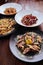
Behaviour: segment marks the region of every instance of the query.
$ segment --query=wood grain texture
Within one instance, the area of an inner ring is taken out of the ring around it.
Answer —
[[[9,43],[10,35],[9,37],[1,39],[0,40],[0,65],[35,65],[33,64],[38,65],[43,65],[43,61],[42,61],[35,63],[29,63],[23,62],[19,60],[15,57],[13,56],[9,48]],[[23,6],[23,9],[28,9],[30,7],[32,9],[37,10],[43,13],[43,1],[39,0],[38,1],[36,0],[15,0],[17,1],[13,0],[8,0],[8,2],[12,2],[10,1],[15,2],[17,2]],[[43,32],[43,24],[42,24],[39,26],[40,30],[42,30]],[[5,2],[1,3],[0,5],[4,3]]]

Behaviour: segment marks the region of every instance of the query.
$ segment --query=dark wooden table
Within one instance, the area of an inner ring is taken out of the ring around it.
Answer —
[[[43,60],[39,62],[35,63],[27,63],[19,60],[15,57],[13,55],[10,51],[9,46],[9,44],[10,36],[6,37],[5,37],[1,39],[0,40],[0,65],[33,65],[31,64],[39,65],[37,64],[42,65],[43,65]],[[32,9],[37,10],[43,13],[43,1],[39,0],[16,0],[17,3],[20,3],[23,7],[23,9],[28,9],[30,7]],[[37,27],[42,31],[43,31],[43,25],[42,23],[40,26]],[[7,2],[11,2],[11,1],[15,2],[14,0],[10,0]],[[0,5],[3,3],[5,2],[0,2]]]

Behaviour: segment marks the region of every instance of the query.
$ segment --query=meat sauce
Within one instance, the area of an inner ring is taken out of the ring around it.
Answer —
[[[30,15],[26,15],[22,18],[21,22],[25,25],[30,25],[35,24],[37,20],[38,20],[36,16],[33,16],[31,13]]]

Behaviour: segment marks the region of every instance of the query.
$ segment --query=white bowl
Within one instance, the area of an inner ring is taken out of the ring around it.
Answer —
[[[4,12],[6,8],[7,8],[11,7],[16,9],[17,13],[21,10],[22,10],[22,6],[20,4],[14,3],[7,3],[0,6],[0,13],[6,15]]]
[[[43,14],[37,11],[31,10],[23,10],[19,12],[15,15],[15,19],[18,24],[25,27],[33,27],[38,26],[43,23]],[[30,15],[28,14],[32,14],[32,15],[37,17],[38,19],[36,23],[28,26],[23,24],[21,21],[22,19],[25,15]]]

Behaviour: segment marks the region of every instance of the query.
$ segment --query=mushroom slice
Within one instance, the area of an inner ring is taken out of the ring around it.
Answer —
[[[28,47],[24,49],[23,54],[25,54],[29,52],[30,51],[30,47],[29,49]]]

